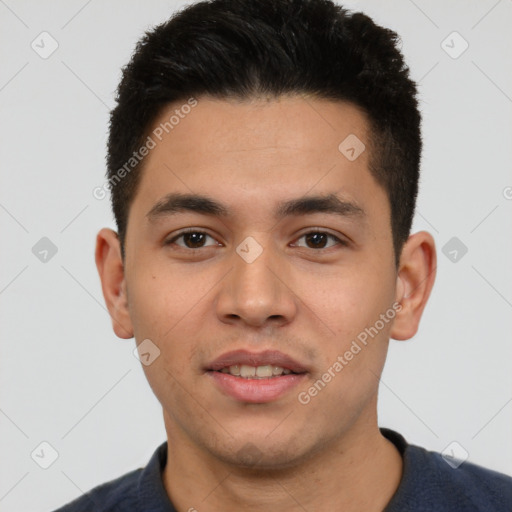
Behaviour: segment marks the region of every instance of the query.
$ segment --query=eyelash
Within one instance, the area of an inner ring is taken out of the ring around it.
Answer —
[[[311,234],[322,234],[326,235],[338,243],[334,245],[339,245],[344,247],[348,246],[348,242],[347,242],[328,232],[321,230],[321,228],[316,228],[303,234],[296,240],[299,240],[304,237]],[[165,242],[165,245],[169,245],[173,244],[177,240],[187,234],[202,234],[213,239],[213,237],[206,232],[199,229],[189,228],[179,233],[169,240]],[[189,251],[195,251],[209,247],[213,246],[200,247],[196,248],[191,248],[179,246],[182,249]],[[321,252],[330,249],[335,246],[325,248],[311,249],[316,252]]]

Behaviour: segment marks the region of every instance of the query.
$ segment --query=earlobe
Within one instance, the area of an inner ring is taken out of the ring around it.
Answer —
[[[133,337],[133,329],[131,320],[129,315],[124,270],[119,239],[116,232],[108,228],[104,228],[97,234],[96,243],[95,260],[101,282],[103,294],[106,304],[108,310],[112,320],[113,330],[117,336],[124,339],[128,339]]]
[[[436,271],[436,259],[435,242],[429,233],[423,231],[410,236],[403,248],[400,260],[396,286],[396,301],[401,304],[401,309],[397,313],[390,334],[391,338],[398,340],[407,340],[414,336],[418,329],[420,320],[434,284]]]

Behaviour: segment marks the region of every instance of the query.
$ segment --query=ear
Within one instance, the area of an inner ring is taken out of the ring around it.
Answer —
[[[390,334],[391,338],[398,340],[407,340],[414,336],[418,329],[420,320],[433,286],[435,279],[437,260],[434,239],[428,232],[422,231],[409,237],[402,250],[396,284],[396,301],[400,303],[402,307],[396,314]]]
[[[103,228],[98,234],[96,240],[95,260],[101,282],[103,294],[112,322],[114,332],[119,338],[128,339],[134,336],[132,323],[129,315],[124,272],[124,267],[121,255],[120,241],[116,232],[107,228]]]

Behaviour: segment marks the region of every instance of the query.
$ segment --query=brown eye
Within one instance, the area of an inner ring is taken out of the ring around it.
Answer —
[[[328,236],[324,233],[310,233],[306,235],[305,234],[306,239],[306,243],[309,244],[313,245],[313,248],[324,248],[328,241]]]
[[[185,233],[187,234],[182,235],[184,243],[187,247],[191,248],[195,248],[202,247],[205,241],[206,237],[205,233],[201,233],[195,232],[197,233]]]
[[[329,233],[320,231],[311,231],[301,236],[299,240],[304,238],[306,245],[298,244],[295,245],[315,249],[324,249],[329,248],[336,245],[348,245],[337,237]],[[327,246],[330,240],[335,241],[331,245]]]
[[[212,237],[205,232],[196,230],[190,230],[177,235],[167,242],[166,241],[166,246],[175,243],[179,246],[188,249],[196,249],[209,246],[214,244],[205,245],[205,243],[208,238],[216,242]],[[181,243],[175,242],[180,239],[184,241]]]

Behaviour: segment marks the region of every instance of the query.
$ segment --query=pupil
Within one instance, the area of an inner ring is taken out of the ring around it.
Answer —
[[[325,243],[327,238],[325,234],[321,233],[311,233],[313,234],[308,234],[307,237],[308,242],[312,241],[315,246],[318,247],[319,242],[321,248],[325,247]]]
[[[188,246],[191,245],[187,242],[191,243],[193,247],[199,246],[200,247],[201,246],[201,242],[204,242],[203,237],[204,239],[204,234],[200,233],[186,233],[185,236],[186,245]]]

